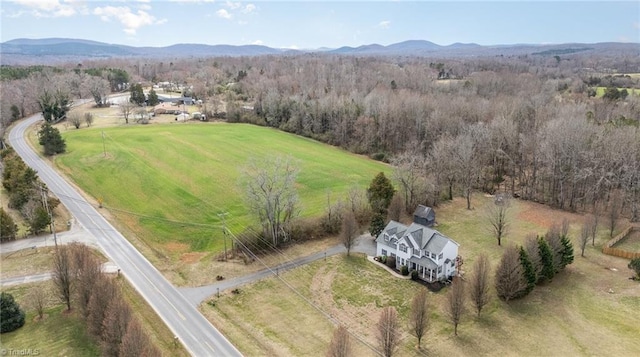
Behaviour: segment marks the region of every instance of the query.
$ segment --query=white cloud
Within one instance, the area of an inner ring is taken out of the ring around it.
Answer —
[[[216,13],[217,16],[226,19],[231,19],[232,17],[232,16],[227,10],[223,9],[219,9]]]
[[[242,10],[243,13],[247,14],[253,12],[255,9],[256,11],[256,6],[253,4],[247,4]]]
[[[385,20],[378,23],[377,27],[381,28],[382,29],[386,29],[390,28],[391,22],[392,21]]]
[[[144,10],[138,10],[134,13],[129,7],[123,6],[119,7],[109,6],[97,7],[93,10],[93,14],[99,16],[103,21],[108,22],[113,19],[121,23],[124,27],[123,31],[128,34],[135,35],[137,30],[142,27],[145,26],[157,24],[162,24],[166,22],[166,19],[158,20],[155,17]]]
[[[263,45],[264,43],[264,42],[260,40],[257,40],[251,43],[254,45]]]
[[[85,5],[76,1],[71,1],[67,0],[62,3],[58,0],[12,0],[15,3],[31,10],[27,12],[36,17],[67,17],[75,15],[78,11],[86,7]],[[19,11],[13,16],[18,17],[24,12]]]
[[[240,2],[226,1],[225,5],[230,9],[234,10],[239,8],[243,5]]]

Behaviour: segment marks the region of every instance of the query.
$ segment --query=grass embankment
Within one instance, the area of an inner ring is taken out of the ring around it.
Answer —
[[[250,125],[210,123],[204,124],[149,125],[63,131],[63,135],[67,142],[67,154],[57,157],[56,164],[92,197],[104,200],[104,204],[134,233],[148,244],[170,255],[176,245],[183,245],[182,251],[222,250],[223,243],[219,213],[228,212],[226,224],[237,233],[254,222],[248,213],[243,197],[241,168],[252,158],[258,159],[278,155],[290,155],[299,161],[300,172],[297,187],[301,204],[301,216],[307,217],[320,215],[326,207],[328,192],[334,202],[353,186],[366,187],[377,172],[390,170],[388,166],[315,141],[267,128]],[[106,158],[103,152],[102,132],[105,136]],[[190,222],[205,226],[183,224],[174,222]]]
[[[549,283],[536,287],[529,296],[508,304],[498,300],[491,285],[492,302],[488,305],[480,318],[476,317],[469,302],[457,337],[453,335],[453,328],[447,317],[444,306],[448,289],[429,294],[431,326],[424,339],[421,352],[416,349],[416,340],[407,330],[407,317],[412,297],[420,286],[413,282],[393,278],[381,268],[358,257],[337,256],[279,275],[323,312],[311,306],[279,280],[272,278],[244,287],[238,296],[225,291],[220,298],[212,296],[215,306],[203,304],[201,310],[245,355],[273,355],[292,356],[321,355],[326,352],[334,328],[327,315],[338,320],[370,345],[376,346],[375,327],[382,307],[389,305],[397,307],[401,321],[402,339],[397,356],[445,355],[466,356],[489,355],[526,356],[553,355],[639,355],[640,349],[637,339],[640,322],[640,284],[627,278],[632,274],[626,267],[626,260],[604,255],[599,251],[609,237],[602,226],[594,247],[588,245],[584,259],[576,248],[575,261]],[[467,275],[479,253],[487,252],[495,269],[505,245],[522,243],[527,233],[543,234],[551,224],[566,218],[571,222],[570,234],[576,246],[576,238],[583,220],[582,216],[555,210],[533,203],[516,201],[513,206],[511,231],[500,248],[485,228],[483,207],[492,200],[475,195],[473,203],[477,209],[466,211],[464,200],[460,199],[437,208],[439,230],[459,242]],[[375,356],[373,352],[365,343],[355,342],[355,356]]]

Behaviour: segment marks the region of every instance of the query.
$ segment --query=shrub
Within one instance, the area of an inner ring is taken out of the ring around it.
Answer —
[[[396,259],[392,257],[388,257],[386,260],[386,264],[389,268],[394,269],[396,268]]]
[[[419,274],[417,270],[412,270],[411,273],[411,279],[415,281],[417,281],[419,278]]]
[[[633,270],[636,274],[636,275],[634,279],[639,280],[640,280],[640,258],[634,258],[636,259],[632,259],[628,265],[628,268]]]
[[[407,266],[406,265],[402,265],[400,269],[400,271],[403,276],[407,276],[409,274],[409,270]]]
[[[4,292],[0,293],[0,333],[10,332],[15,330],[23,326],[25,322],[25,316],[24,312],[20,307],[15,301],[12,295]]]
[[[380,257],[380,261],[384,264],[388,263],[387,262],[387,256],[384,256],[384,255]]]

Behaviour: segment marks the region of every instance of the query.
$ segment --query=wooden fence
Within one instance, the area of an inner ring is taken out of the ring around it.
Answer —
[[[640,252],[632,252],[622,249],[617,248],[613,248],[613,246],[623,239],[633,230],[640,230],[640,227],[632,225],[628,227],[615,237],[608,241],[603,247],[602,252],[605,254],[620,257],[627,259],[631,259],[640,258]]]

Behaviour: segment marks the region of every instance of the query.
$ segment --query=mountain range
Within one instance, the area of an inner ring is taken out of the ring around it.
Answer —
[[[60,62],[68,60],[134,57],[157,58],[179,58],[225,56],[293,55],[303,53],[322,53],[365,56],[370,55],[453,57],[535,54],[540,55],[565,55],[578,52],[593,51],[610,51],[640,55],[640,43],[607,43],[579,44],[575,43],[546,45],[520,44],[508,45],[484,46],[473,43],[456,43],[444,46],[424,40],[412,40],[386,45],[373,44],[356,47],[342,47],[335,49],[328,48],[305,50],[279,49],[260,45],[243,45],[239,46],[229,45],[179,44],[163,47],[138,47],[106,43],[80,39],[54,38],[44,39],[16,39],[0,43],[0,63],[4,65]]]

